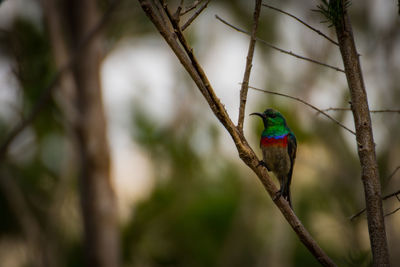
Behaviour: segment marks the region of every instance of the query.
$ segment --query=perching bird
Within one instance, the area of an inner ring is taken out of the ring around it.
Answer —
[[[268,171],[272,171],[278,179],[280,183],[280,188],[277,197],[283,196],[289,203],[290,207],[292,207],[290,191],[290,187],[294,163],[296,155],[297,143],[296,138],[294,134],[287,125],[284,117],[278,111],[271,109],[267,109],[262,113],[253,113],[249,115],[256,115],[262,118],[264,125],[264,129],[261,136],[260,145],[263,155],[263,161],[260,161],[260,164],[266,167]]]

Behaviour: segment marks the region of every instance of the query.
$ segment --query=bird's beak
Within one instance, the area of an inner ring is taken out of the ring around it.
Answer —
[[[259,113],[255,112],[257,113],[252,113],[249,115],[256,115],[262,118],[263,120],[265,118],[264,114],[260,113]]]

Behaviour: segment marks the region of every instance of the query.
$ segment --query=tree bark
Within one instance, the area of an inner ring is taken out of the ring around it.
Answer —
[[[374,266],[389,266],[389,255],[384,220],[381,196],[381,188],[375,150],[375,145],[373,137],[371,120],[370,115],[367,96],[365,88],[358,54],[356,49],[350,20],[345,9],[340,23],[336,27],[336,31],[337,35],[351,97],[351,107],[354,119],[356,131],[356,137],[358,148],[358,153],[360,161],[362,174],[362,180],[364,187],[367,213],[368,227]]]
[[[86,266],[111,267],[119,266],[120,247],[117,219],[117,209],[115,196],[110,178],[110,155],[107,136],[107,126],[103,106],[99,71],[102,56],[101,49],[101,36],[98,32],[98,28],[101,21],[97,9],[97,2],[93,0],[77,1],[66,0],[61,2],[63,6],[63,13],[53,0],[44,0],[43,2],[47,17],[49,31],[57,66],[62,69],[71,59],[73,64],[71,70],[65,73],[60,81],[62,104],[66,118],[73,131],[78,157],[81,202],[85,240],[85,254]]]

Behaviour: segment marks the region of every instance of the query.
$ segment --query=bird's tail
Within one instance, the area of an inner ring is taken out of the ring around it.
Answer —
[[[280,187],[282,197],[288,201],[290,207],[293,209],[292,205],[290,189],[290,179],[287,179],[286,175],[284,178],[285,179],[280,179],[281,185],[280,183],[281,189]]]
[[[293,209],[292,204],[291,197],[290,188],[289,186],[285,186],[284,189],[286,189],[282,191],[282,195],[288,202],[290,207]]]

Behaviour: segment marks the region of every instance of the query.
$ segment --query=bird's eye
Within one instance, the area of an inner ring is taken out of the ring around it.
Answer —
[[[276,116],[276,114],[273,114],[273,113],[269,115],[271,118],[275,118]]]

